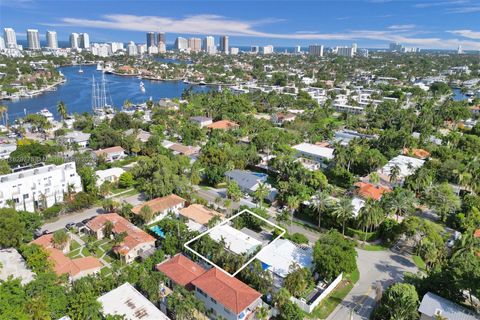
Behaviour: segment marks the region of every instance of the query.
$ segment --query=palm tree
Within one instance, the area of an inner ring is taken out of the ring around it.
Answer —
[[[291,215],[291,220],[293,220],[293,216],[296,209],[299,207],[300,203],[300,199],[296,196],[288,196],[286,200],[287,203],[286,204],[290,211]]]
[[[386,209],[390,213],[396,215],[398,221],[400,216],[405,216],[411,213],[414,209],[414,203],[415,199],[414,195],[412,191],[398,188],[392,192],[387,194],[385,203]]]
[[[400,174],[401,170],[399,166],[398,165],[394,165],[390,170],[390,181],[392,184],[396,184]]]
[[[63,249],[68,242],[69,241],[69,237],[67,233],[63,230],[57,230],[53,235],[52,240],[55,247],[63,250]]]
[[[335,204],[332,211],[332,214],[338,221],[342,226],[342,234],[345,235],[345,223],[350,219],[353,217],[354,206],[353,205],[351,199],[347,198],[342,198],[336,203]]]
[[[372,172],[369,177],[369,179],[371,183],[376,185],[377,184],[380,182],[380,178],[377,172]]]
[[[260,183],[257,188],[254,192],[254,195],[257,200],[258,202],[259,200],[260,208],[262,208],[263,207],[263,203],[264,199],[268,196],[268,192],[269,192],[268,188],[265,183]]]
[[[64,121],[68,114],[66,105],[65,104],[63,101],[60,101],[57,106],[57,111],[60,116],[61,116],[62,120],[62,122]]]
[[[327,210],[331,205],[331,196],[325,191],[321,191],[316,193],[315,200],[314,202],[313,200],[312,206],[315,212],[317,213],[318,217],[318,225],[319,231],[321,228],[321,215],[327,211]]]

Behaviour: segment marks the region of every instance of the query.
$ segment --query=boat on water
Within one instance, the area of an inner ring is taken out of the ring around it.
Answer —
[[[203,80],[198,83],[200,85],[206,85],[205,80],[204,82]]]
[[[106,81],[104,73],[102,73],[102,77],[100,82],[96,81],[94,76],[92,76],[92,110],[94,114],[103,117],[107,114],[111,114],[116,113],[113,106],[113,102],[109,93],[108,93]]]
[[[99,71],[103,71],[103,68],[101,63],[99,63],[101,62],[97,63],[96,70]]]
[[[43,116],[49,120],[47,121],[53,122],[54,120],[53,114],[46,108],[43,109],[36,113]]]
[[[183,83],[188,84],[189,84],[189,81],[187,79],[183,79]]]
[[[140,82],[139,87],[140,87],[140,91],[143,93],[145,93],[146,90],[143,82]]]
[[[79,67],[78,73],[82,73],[81,74],[85,72],[83,70],[80,65],[80,69]]]

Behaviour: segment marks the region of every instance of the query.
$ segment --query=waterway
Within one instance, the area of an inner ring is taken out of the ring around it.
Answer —
[[[26,114],[35,113],[46,107],[58,119],[57,108],[58,101],[64,101],[67,107],[69,113],[76,113],[91,112],[92,108],[92,77],[94,76],[96,80],[100,80],[102,76],[102,72],[96,70],[96,65],[82,67],[83,73],[79,73],[79,66],[74,66],[62,67],[58,69],[64,74],[67,81],[63,84],[58,86],[56,91],[46,92],[40,95],[30,98],[26,98],[15,101],[2,101],[8,108],[8,112],[10,123]],[[171,98],[180,97],[184,90],[191,88],[195,92],[204,92],[210,90],[211,87],[186,84],[180,81],[155,81],[115,75],[105,74],[107,86],[107,99],[112,101],[114,106],[119,109],[123,106],[124,101],[127,99],[134,103],[142,103],[151,98],[156,101],[162,98]],[[142,93],[140,89],[140,82],[144,82],[145,93]]]

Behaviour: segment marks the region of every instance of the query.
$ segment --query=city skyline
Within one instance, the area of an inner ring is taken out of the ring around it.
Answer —
[[[42,41],[47,30],[57,31],[59,41],[66,41],[72,32],[91,34],[91,42],[131,41],[146,43],[145,34],[150,31],[167,33],[167,43],[172,44],[177,36],[192,37],[213,35],[218,45],[218,36],[229,36],[231,45],[241,46],[256,45],[293,46],[299,45],[306,46],[317,43],[327,46],[349,45],[355,41],[360,47],[387,48],[390,42],[398,42],[411,47],[442,49],[455,49],[460,45],[466,50],[480,50],[480,33],[474,19],[480,10],[480,0],[456,0],[435,2],[370,0],[366,1],[323,2],[282,2],[275,6],[269,1],[255,2],[255,10],[251,10],[252,2],[187,1],[154,3],[147,1],[145,6],[134,5],[129,1],[116,2],[113,9],[110,1],[95,1],[95,10],[86,10],[85,2],[37,1],[33,0],[9,1],[0,3],[2,28],[11,27],[16,30],[18,39],[26,39],[26,29],[38,29]],[[151,12],[162,12],[156,16]]]

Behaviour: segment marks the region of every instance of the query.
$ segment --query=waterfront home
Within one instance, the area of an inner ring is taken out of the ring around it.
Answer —
[[[100,149],[93,152],[95,156],[98,160],[99,157],[104,157],[106,162],[112,162],[118,160],[120,160],[126,157],[125,151],[122,147],[118,146],[114,146],[116,147],[112,147],[104,149]]]
[[[284,280],[291,271],[292,273],[292,264],[300,268],[304,268],[313,269],[313,251],[311,247],[298,245],[286,239],[278,239],[277,241],[265,247],[258,253],[257,258],[262,264],[263,268],[268,270],[272,274],[274,286],[276,289],[280,289],[283,285]]]
[[[144,320],[166,320],[170,319],[149,300],[132,286],[130,283],[127,282],[97,298],[97,300],[102,306],[102,313],[105,317],[108,315],[116,315],[125,317],[121,319],[135,320],[139,319]]]
[[[451,320],[472,320],[479,319],[479,315],[474,312],[463,307],[449,300],[435,294],[431,292],[427,292],[423,297],[420,305],[418,311],[420,314],[420,320],[433,320],[441,318]]]
[[[211,124],[213,123],[212,118],[201,116],[194,116],[196,117],[191,117],[188,119],[192,122],[197,124],[202,128]]]
[[[59,165],[48,165],[16,172],[0,176],[0,207],[8,207],[7,200],[13,200],[17,210],[24,210],[32,212],[39,208],[47,208],[53,206],[55,203],[62,202],[65,194],[74,193],[82,191],[82,186],[80,177],[76,171],[75,161]]]
[[[152,220],[147,222],[149,224],[162,220],[170,212],[175,213],[173,214],[178,215],[180,209],[184,208],[186,200],[174,194],[168,195],[168,196],[156,198],[139,205],[135,206],[132,211],[135,215],[139,215],[141,210],[144,206],[148,206],[151,210],[153,212],[154,216]]]
[[[48,259],[52,264],[54,272],[59,276],[66,274],[68,275],[70,280],[73,281],[89,275],[95,274],[99,272],[103,266],[101,262],[95,257],[91,256],[72,259],[65,255],[69,252],[70,243],[69,242],[60,249],[55,246],[53,242],[53,234],[46,234],[30,242],[30,244],[35,244],[44,248],[48,255]]]
[[[145,257],[153,253],[155,249],[155,238],[134,225],[124,218],[115,213],[109,213],[96,216],[86,224],[87,230],[99,240],[105,238],[104,230],[107,220],[113,224],[112,234],[117,235],[121,233],[126,233],[126,235],[122,242],[113,248],[113,251],[118,254],[123,262],[127,263],[131,263],[138,257]]]
[[[221,120],[212,123],[206,126],[208,129],[215,130],[229,130],[238,128],[239,126],[238,124],[232,121],[228,120]]]
[[[124,169],[116,167],[115,167],[103,170],[97,170],[95,173],[97,177],[96,185],[99,186],[101,185],[105,182],[109,182],[114,184],[117,183],[121,175],[126,172]]]

